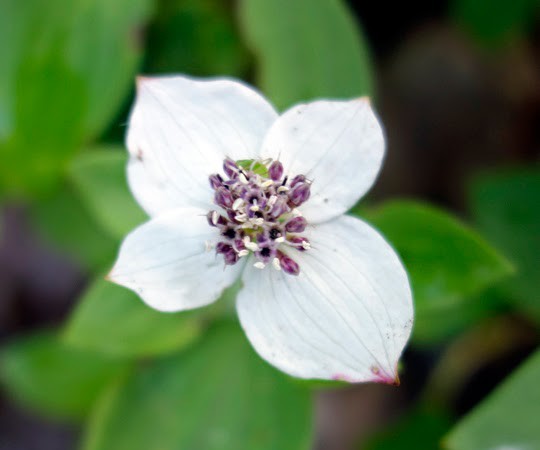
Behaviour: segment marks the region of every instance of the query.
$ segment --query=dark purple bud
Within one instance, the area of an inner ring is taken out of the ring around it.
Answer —
[[[270,216],[274,218],[277,218],[289,211],[290,208],[288,206],[286,202],[283,198],[278,198],[277,200],[270,211]]]
[[[216,246],[216,253],[221,254],[223,254],[231,250],[232,249],[231,245],[228,244],[224,242],[219,242]]]
[[[277,181],[281,179],[284,171],[283,166],[279,161],[276,161],[272,162],[269,168],[269,172],[268,172],[270,177],[273,181]]]
[[[298,264],[292,259],[284,254],[280,252],[278,252],[278,257],[280,264],[281,269],[288,274],[297,276],[300,272],[300,268]]]
[[[223,181],[222,177],[218,174],[212,174],[214,175],[210,175],[209,180],[211,187],[215,190],[217,189],[223,185]]]
[[[219,242],[216,246],[216,254],[222,254],[226,265],[234,265],[238,260],[238,256],[236,252],[232,247],[232,246],[223,242]]]
[[[297,250],[302,251],[306,251],[309,247],[310,244],[308,239],[304,237],[298,236],[294,236],[290,238],[287,240],[296,247]]]
[[[220,206],[224,208],[229,208],[231,207],[233,203],[233,199],[231,193],[226,188],[222,187],[220,187],[220,188],[216,190],[214,198],[215,203]]]
[[[238,260],[239,259],[237,253],[231,248],[230,250],[224,253],[223,252],[224,260],[226,265],[234,265]]]
[[[306,178],[305,176],[300,174],[294,177],[290,184],[290,187],[293,188],[298,184],[302,182],[305,182]]]
[[[236,164],[232,159],[226,158],[224,161],[223,165],[223,169],[226,174],[229,178],[236,178],[238,174],[239,170],[238,166]]]
[[[241,250],[245,249],[245,247],[244,243],[241,239],[238,239],[234,240],[234,246],[237,251],[241,251]]]
[[[307,225],[307,220],[303,217],[294,217],[286,223],[285,227],[286,231],[295,233],[299,233],[304,231]]]
[[[295,186],[292,190],[289,195],[290,200],[295,206],[299,206],[309,199],[310,195],[310,187],[309,183],[301,182]]]

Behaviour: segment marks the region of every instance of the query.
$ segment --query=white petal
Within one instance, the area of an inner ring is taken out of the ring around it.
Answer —
[[[342,214],[351,208],[372,186],[381,167],[385,147],[383,131],[373,111],[367,98],[348,101],[317,101],[312,103],[298,105],[285,112],[273,125],[263,143],[262,157],[279,158],[289,176],[302,174],[313,180],[310,199],[302,207],[302,211],[310,223],[320,223]]]
[[[397,363],[411,331],[413,314],[411,293],[406,272],[394,251],[376,231],[365,223],[352,217],[343,216],[333,221],[317,226],[309,236],[313,248],[305,252],[292,251],[288,253],[300,264],[300,274],[296,277],[268,268],[261,271],[246,266],[243,277],[244,287],[238,296],[237,307],[241,323],[251,343],[262,357],[283,371],[300,378],[336,379],[352,382],[373,381],[387,383],[397,383]]]
[[[241,270],[241,263],[225,267],[222,258],[216,256],[214,251],[207,251],[206,242],[215,240],[218,236],[217,230],[209,226],[204,211],[192,208],[181,208],[164,214],[138,227],[126,237],[121,246],[118,258],[107,279],[134,290],[149,306],[162,311],[177,311],[195,308],[209,304],[216,300],[224,289],[235,281]]]
[[[180,76],[155,78],[139,78],[135,105],[131,113],[127,138],[127,145],[131,158],[128,168],[128,178],[132,191],[143,208],[152,216],[169,209],[188,206],[205,207],[211,203],[212,193],[209,187],[208,176],[213,173],[220,172],[224,158],[228,156],[235,160],[254,158],[258,154],[263,137],[277,116],[273,108],[260,94],[243,84],[225,79],[199,80]]]

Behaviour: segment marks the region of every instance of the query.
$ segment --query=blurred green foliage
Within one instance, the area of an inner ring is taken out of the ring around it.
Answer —
[[[103,147],[90,149],[76,157],[68,169],[68,177],[78,192],[82,201],[91,215],[102,228],[114,238],[120,239],[148,218],[137,204],[130,192],[127,183],[126,175],[127,153],[120,147]]]
[[[537,351],[503,384],[476,408],[461,421],[457,425],[444,440],[446,449],[455,450],[487,450],[497,448],[514,448],[535,449],[540,448],[540,431],[538,425],[538,420],[540,412],[540,390],[537,383],[540,378],[540,352]]]
[[[202,318],[190,313],[164,314],[150,308],[141,302],[137,295],[131,291],[109,282],[99,277],[82,296],[76,309],[73,313],[64,334],[64,342],[74,347],[119,357],[147,357],[161,354],[180,349],[194,342],[201,334],[203,325]]]
[[[250,347],[237,324],[219,322],[232,315],[238,285],[226,291],[222,299],[205,313],[162,314],[145,306],[132,292],[106,282],[101,275],[111,266],[122,237],[146,218],[128,190],[125,171],[126,156],[120,141],[136,73],[182,72],[198,76],[232,75],[248,79],[255,73],[259,88],[283,110],[294,103],[320,97],[341,98],[374,94],[375,88],[369,50],[359,23],[341,0],[246,0],[217,2],[210,0],[0,0],[0,199],[26,198],[33,225],[52,246],[71,255],[93,278],[60,334],[45,331],[15,339],[0,350],[0,383],[13,398],[44,415],[81,421],[91,412],[83,445],[86,450],[258,449],[307,450],[313,442],[311,393],[319,384],[289,379],[262,361]],[[446,211],[420,202],[398,201],[363,210],[363,216],[380,229],[401,255],[408,270],[415,295],[416,315],[412,347],[441,346],[493,314],[518,311],[528,320],[540,321],[540,210],[540,174],[537,169],[517,169],[511,172],[486,174],[473,181],[470,194],[470,209],[475,229]],[[493,448],[504,445],[539,447],[540,434],[534,421],[540,414],[538,393],[539,359],[536,354],[518,373],[460,423],[444,442],[454,450]],[[500,42],[523,32],[534,17],[534,0],[495,1],[454,0],[452,16],[482,42]],[[394,429],[374,440],[370,448],[435,448],[454,420],[444,411],[431,412],[416,407]]]
[[[451,5],[451,12],[454,20],[480,42],[489,45],[501,45],[512,39],[523,37],[527,30],[533,26],[534,22],[540,15],[540,5],[538,0],[452,0]]]
[[[151,450],[174,449],[238,450],[308,450],[311,446],[312,436],[311,414],[312,408],[309,390],[289,382],[286,377],[269,366],[255,354],[238,325],[224,324],[210,330],[200,344],[184,354],[177,354],[148,365],[121,384],[116,383],[102,398],[91,419],[83,446],[84,450]]]
[[[125,362],[113,359],[98,353],[77,351],[65,345],[51,332],[38,332],[12,342],[0,351],[0,380],[20,402],[45,414],[64,419],[83,419],[90,411],[98,395],[107,384],[129,368]]]
[[[61,0],[30,0],[23,2],[12,0],[0,0],[0,7],[0,113],[0,193],[43,195],[56,185],[70,157],[79,149],[81,144],[97,137],[117,112],[130,88],[142,53],[140,32],[142,24],[150,15],[151,0],[75,0],[68,2]]]
[[[295,103],[319,97],[346,98],[373,94],[372,68],[369,59],[369,53],[361,32],[342,1],[338,0],[272,0],[240,0],[240,16],[242,27],[247,40],[258,59],[259,67],[259,83],[263,91],[280,110],[289,107]]]
[[[90,271],[95,272],[112,265],[117,249],[117,242],[99,226],[67,181],[54,195],[34,202],[30,211],[30,218],[33,225],[40,235],[57,248],[71,256],[79,265]]]
[[[150,73],[168,73],[180,71],[195,76],[209,76],[226,75],[240,77],[245,74],[251,61],[250,56],[236,29],[233,11],[230,1],[200,0],[162,0],[157,3],[157,13],[148,34],[148,51],[146,55],[145,70]]]
[[[396,425],[372,438],[368,444],[362,448],[368,450],[395,450],[402,449],[431,450],[439,448],[439,443],[442,437],[451,425],[452,421],[448,414],[439,411],[419,409],[420,410],[410,412],[405,419]]]
[[[470,208],[478,227],[488,239],[509,257],[517,269],[514,278],[500,287],[507,300],[513,303],[525,315],[540,324],[540,210],[538,206],[540,197],[540,169],[526,168],[482,174],[472,184],[470,198]]]

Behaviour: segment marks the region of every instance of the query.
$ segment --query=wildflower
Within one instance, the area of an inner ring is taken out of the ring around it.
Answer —
[[[321,100],[293,107],[280,116],[260,94],[243,84],[227,79],[198,80],[190,77],[139,78],[136,101],[130,117],[127,140],[130,155],[128,178],[133,194],[152,219],[126,236],[109,279],[137,292],[148,305],[162,311],[178,311],[200,307],[216,301],[224,289],[240,277],[243,285],[237,299],[237,309],[242,326],[256,351],[270,363],[295,377],[397,383],[397,363],[412,327],[412,299],[406,272],[394,251],[374,229],[361,220],[344,215],[373,184],[384,156],[384,135],[367,99],[336,101]]]

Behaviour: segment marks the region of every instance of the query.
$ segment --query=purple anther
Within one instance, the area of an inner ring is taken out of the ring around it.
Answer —
[[[304,237],[300,236],[293,236],[288,239],[288,243],[289,242],[294,245],[295,248],[300,251],[305,251],[310,248],[310,243],[308,239]]]
[[[231,248],[230,250],[224,253],[223,254],[224,260],[226,265],[233,265],[237,262],[239,258],[237,253],[236,253],[234,249]]]
[[[222,254],[226,265],[234,265],[238,260],[238,256],[236,252],[231,245],[227,244],[223,242],[219,242],[216,246],[216,254]]]
[[[304,231],[307,225],[307,221],[304,217],[298,216],[300,217],[295,217],[288,221],[285,226],[286,231],[294,233],[299,233]]]
[[[277,252],[280,265],[281,269],[286,273],[292,275],[298,275],[300,272],[300,268],[298,264],[292,259],[286,255],[281,252]]]
[[[299,206],[309,199],[310,195],[310,184],[306,182],[301,182],[294,187],[290,193],[289,197],[292,204]]]
[[[276,200],[270,211],[270,216],[273,218],[277,218],[281,216],[283,214],[289,211],[290,208],[288,206],[286,200],[280,197]]]
[[[270,166],[268,170],[268,171],[270,178],[274,181],[278,181],[282,178],[283,174],[284,171],[283,166],[279,161],[273,161]]]
[[[218,242],[215,249],[217,254],[224,254],[233,248],[228,244],[224,242]]]
[[[239,170],[239,168],[236,163],[232,160],[228,158],[227,157],[224,161],[223,166],[224,171],[226,175],[230,178],[236,178],[238,174]]]
[[[293,188],[298,184],[302,182],[305,182],[306,178],[305,176],[300,174],[301,175],[296,175],[292,180],[290,184],[290,187]]]
[[[223,181],[222,177],[218,174],[211,174],[209,178],[210,186],[211,184],[212,189],[216,190],[217,189],[223,185]]]
[[[240,239],[235,239],[233,244],[234,248],[238,251],[244,250],[245,248],[244,242]]]
[[[233,202],[233,198],[230,192],[230,191],[223,187],[221,187],[216,190],[214,198],[215,203],[220,206],[224,208],[229,208],[232,206]]]

